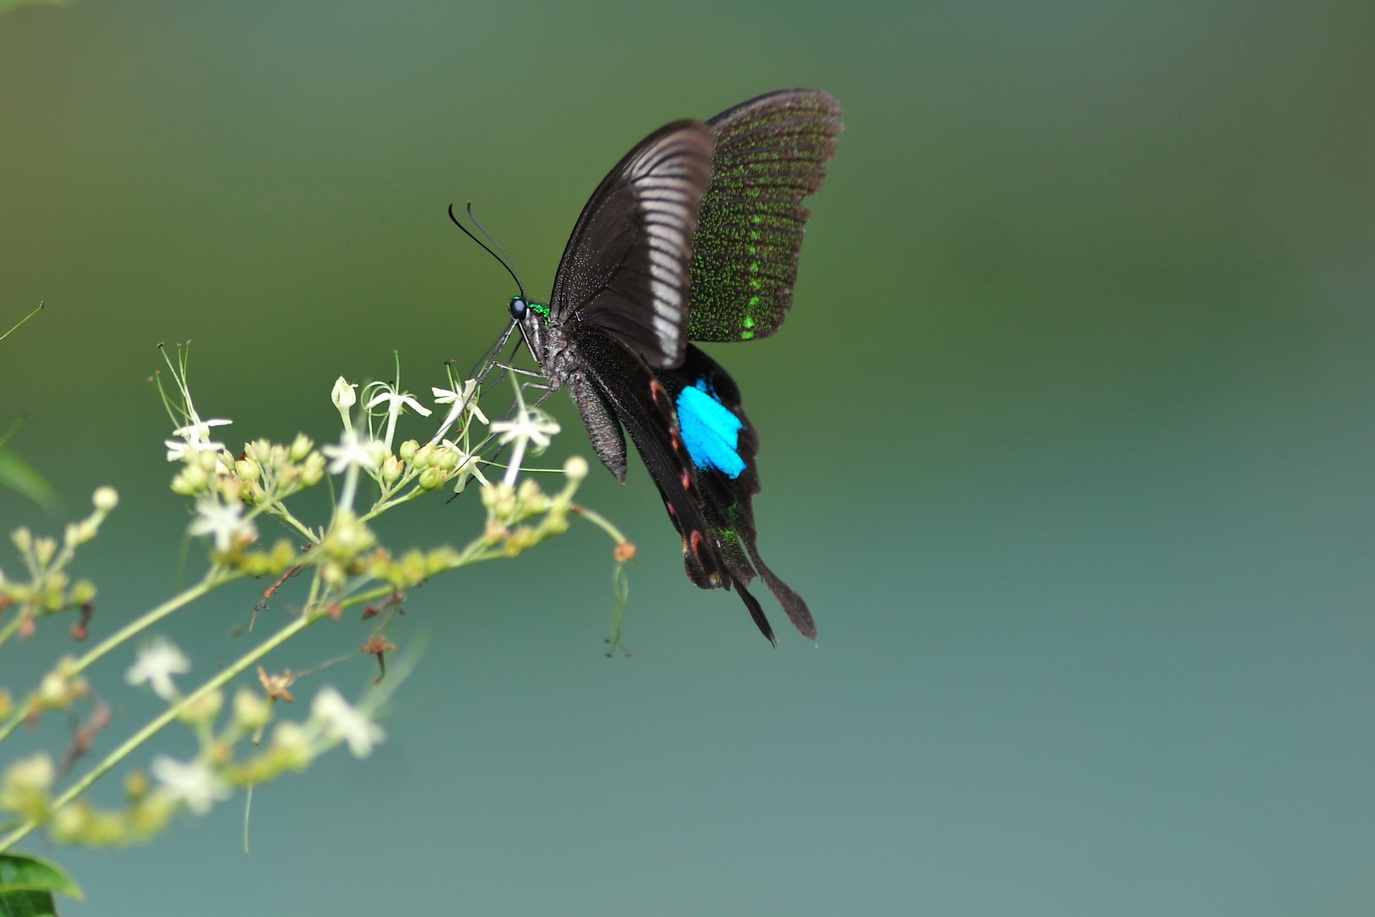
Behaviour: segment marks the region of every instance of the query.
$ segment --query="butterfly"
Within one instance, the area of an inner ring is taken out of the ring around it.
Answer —
[[[758,552],[751,498],[761,490],[757,468],[758,432],[743,411],[740,390],[727,371],[690,341],[742,341],[767,336],[781,327],[791,303],[807,212],[801,200],[820,188],[841,127],[841,106],[827,93],[811,90],[782,90],[750,99],[708,120],[676,120],[649,135],[624,156],[596,188],[576,222],[559,265],[548,305],[513,296],[508,309],[551,389],[566,388],[578,408],[598,458],[622,482],[627,472],[626,433],[638,450],[681,537],[686,574],[699,588],[736,590],[760,631],[776,645],[773,629],[748,584],[760,576],[800,633],[815,640],[816,626],[806,602],[765,564]]]

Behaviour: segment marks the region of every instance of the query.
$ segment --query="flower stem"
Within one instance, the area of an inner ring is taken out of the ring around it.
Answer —
[[[17,606],[12,606],[13,613],[8,621],[0,629],[0,646],[3,646],[23,624],[24,618],[23,609]],[[0,738],[4,737],[0,734]]]
[[[609,520],[592,510],[584,506],[575,504],[570,507],[571,511],[586,518],[604,531],[615,540],[617,544],[621,544],[629,540]]]

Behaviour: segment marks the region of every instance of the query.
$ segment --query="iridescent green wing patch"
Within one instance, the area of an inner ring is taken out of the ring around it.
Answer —
[[[791,304],[799,254],[808,213],[800,202],[821,187],[827,161],[832,158],[841,125],[841,106],[824,91],[788,90],[761,96],[720,114],[709,122],[717,137],[712,159],[712,175],[698,215],[698,226],[693,242],[688,339],[703,341],[735,341],[767,336],[780,327]]]

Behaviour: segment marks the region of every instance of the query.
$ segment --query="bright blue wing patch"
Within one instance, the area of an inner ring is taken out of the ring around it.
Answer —
[[[682,389],[677,399],[678,420],[682,439],[695,466],[701,469],[717,469],[733,480],[745,470],[745,463],[738,453],[738,434],[743,426],[742,421],[718,400],[705,379],[701,379],[693,386]]]

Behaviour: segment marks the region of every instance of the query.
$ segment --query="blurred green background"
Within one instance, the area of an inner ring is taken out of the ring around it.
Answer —
[[[27,845],[67,863],[90,896],[64,914],[1369,914],[1375,911],[1375,625],[1372,621],[1375,406],[1375,8],[1369,3],[693,3],[222,3],[83,0],[62,5],[10,5],[0,16],[0,316],[49,307],[0,347],[0,422],[28,415],[11,446],[42,469],[66,502],[56,517],[0,492],[0,523],[54,529],[101,483],[119,487],[123,505],[77,568],[102,584],[95,632],[106,633],[201,569],[160,446],[169,426],[150,385],[158,341],[193,341],[192,379],[203,414],[234,418],[231,438],[336,435],[328,394],[335,376],[389,378],[396,349],[409,388],[425,392],[449,357],[468,367],[502,328],[510,279],[447,222],[445,206],[468,199],[542,296],[580,206],[608,168],[652,128],[788,85],[825,87],[846,105],[846,132],[811,222],[791,321],[771,340],[712,349],[738,379],[762,436],[763,493],[756,503],[764,554],[818,615],[819,649],[790,633],[771,651],[733,595],[696,591],[682,575],[678,542],[641,465],[622,488],[597,467],[581,495],[637,541],[624,659],[603,658],[610,603],[608,542],[587,526],[522,558],[434,581],[412,592],[398,641],[431,641],[379,752],[361,763],[341,753],[254,796],[251,854],[241,853],[241,799],[140,849],[92,853]],[[227,591],[166,628],[206,673],[237,656],[261,583]],[[404,510],[387,531],[399,546],[466,540],[481,520],[468,498]],[[298,671],[359,644],[365,628],[353,620],[316,630],[272,661]],[[58,623],[0,662],[17,685],[66,643]],[[563,396],[555,456],[591,453]],[[375,673],[365,661],[314,678],[356,694]],[[94,671],[96,689],[124,699],[123,657]],[[102,751],[133,729],[144,709],[122,700]],[[169,733],[157,749],[188,755],[187,737]]]

